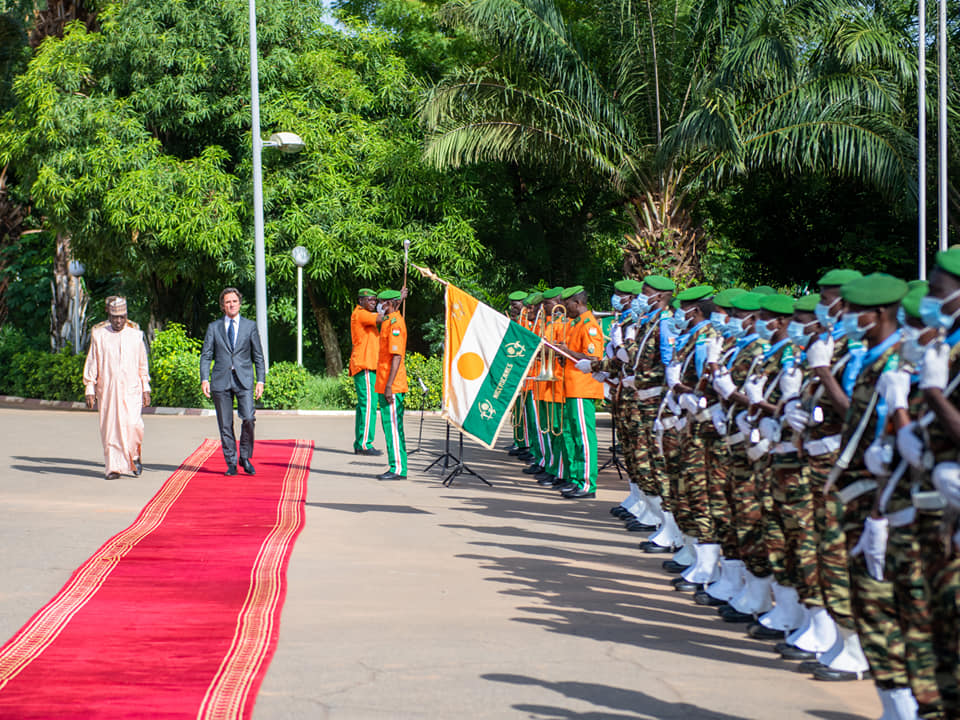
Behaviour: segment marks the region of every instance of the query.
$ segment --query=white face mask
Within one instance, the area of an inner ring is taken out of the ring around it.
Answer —
[[[921,342],[920,337],[925,331],[925,328],[918,328],[905,324],[901,329],[901,357],[905,363],[917,367],[922,359],[927,344]]]
[[[830,329],[837,323],[837,317],[831,314],[831,310],[840,302],[841,298],[837,297],[830,303],[826,305],[822,302],[818,303],[814,310],[817,319],[823,327]]]
[[[376,310],[377,314],[381,315],[385,314],[385,306],[383,302],[379,302],[378,304],[377,302]]]

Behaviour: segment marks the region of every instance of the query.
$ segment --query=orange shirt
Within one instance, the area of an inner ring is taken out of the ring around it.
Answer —
[[[586,311],[577,318],[570,320],[567,330],[567,345],[570,350],[598,359],[602,357],[604,348],[604,341],[601,327],[591,311]],[[576,369],[571,361],[567,360],[564,375],[564,390],[566,398],[588,398],[599,399],[603,398],[603,385],[592,377],[590,373],[585,373]]]
[[[375,392],[382,394],[386,389],[386,385],[390,372],[393,356],[400,356],[400,363],[391,388],[392,392],[398,394],[408,392],[408,387],[405,366],[405,357],[407,341],[407,331],[403,317],[398,311],[386,316],[381,326],[379,338],[379,356],[375,384]]]
[[[378,365],[379,347],[378,331],[376,322],[377,314],[357,306],[352,312],[350,321],[352,341],[352,348],[349,363],[349,375],[353,376],[362,370],[376,371]]]
[[[549,402],[563,402],[565,398],[564,391],[564,373],[563,356],[554,352],[553,375],[559,379],[554,382],[546,383],[547,387],[543,399]],[[544,337],[553,344],[560,344],[565,342],[569,322],[563,319],[549,322],[545,330]]]

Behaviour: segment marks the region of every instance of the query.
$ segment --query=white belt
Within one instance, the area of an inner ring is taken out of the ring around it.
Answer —
[[[913,508],[922,510],[943,510],[946,506],[946,502],[938,491],[934,490],[932,491],[915,491],[911,493]]]
[[[713,412],[718,409],[722,409],[722,403],[715,403],[697,414],[694,419],[698,422],[705,422],[712,421]]]
[[[834,452],[840,449],[842,436],[839,434],[827,436],[820,439],[811,441],[804,443],[804,451],[811,456],[819,456]]]
[[[743,432],[738,432],[731,435],[725,436],[725,441],[728,447],[731,447],[740,443],[744,441],[747,438]]]
[[[798,449],[793,442],[786,441],[775,444],[771,451],[772,454],[785,454],[798,452]]]
[[[636,396],[638,400],[645,400],[657,397],[663,393],[663,386],[657,386],[655,387],[649,388],[637,391]]]
[[[893,513],[890,513],[885,516],[888,521],[890,527],[902,527],[913,523],[916,516],[916,507],[907,507]]]
[[[838,497],[842,503],[846,504],[872,490],[876,489],[879,486],[876,480],[863,479],[857,481],[837,492]]]
[[[662,427],[666,430],[671,430],[676,426],[678,418],[672,415],[668,415],[661,419],[661,423]]]

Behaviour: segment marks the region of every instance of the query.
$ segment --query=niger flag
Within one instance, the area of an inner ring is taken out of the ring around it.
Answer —
[[[449,283],[446,289],[446,331],[444,359],[443,415],[449,422],[491,449],[501,428],[510,415],[509,410],[534,360],[541,341],[538,336]]]

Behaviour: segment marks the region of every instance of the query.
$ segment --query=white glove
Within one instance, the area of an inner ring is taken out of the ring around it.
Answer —
[[[862,553],[869,574],[875,579],[881,582],[884,578],[884,568],[888,535],[888,520],[884,518],[876,519],[868,516],[864,523],[864,529],[859,541],[850,553],[852,558]]]
[[[876,439],[868,447],[864,454],[864,463],[868,471],[876,477],[888,477],[890,473],[889,465],[892,459],[892,450],[891,446],[885,443],[880,439]]]
[[[668,392],[666,398],[666,404],[671,413],[678,417],[682,412],[680,407],[676,400],[675,396],[672,392]]]
[[[718,372],[714,377],[712,385],[716,392],[725,400],[737,390],[729,372]]]
[[[636,388],[636,379],[635,375],[631,375],[623,378],[622,383],[623,386],[629,388]]]
[[[748,399],[751,404],[755,404],[764,400],[764,387],[768,377],[761,375],[751,375],[744,384],[743,390]]]
[[[784,407],[783,416],[788,425],[796,432],[801,433],[810,425],[810,414],[803,409],[799,401],[795,400],[787,403]]]
[[[678,432],[684,429],[687,423],[686,417],[680,417],[676,423],[675,428]]]
[[[615,347],[612,342],[608,342],[605,347],[604,354],[606,358],[613,359],[615,356]]]
[[[616,349],[615,357],[623,363],[629,363],[629,355],[625,348],[620,347]]]
[[[679,398],[679,404],[682,409],[693,415],[697,414],[700,410],[698,397],[694,394],[690,393],[682,393]]]
[[[919,385],[921,389],[937,388],[944,391],[949,381],[949,362],[950,346],[945,343],[937,342],[928,346],[924,353],[920,368],[920,380]]]
[[[882,373],[877,383],[877,390],[885,399],[888,412],[900,409],[907,409],[911,382],[910,374],[903,370],[889,370]]]
[[[584,358],[584,359],[577,360],[574,364],[574,367],[581,372],[588,373],[592,371],[592,360]]]
[[[597,381],[602,383],[606,381],[610,377],[609,373],[604,371],[592,373],[593,379]]]
[[[802,385],[803,375],[799,368],[794,367],[786,370],[781,374],[778,387],[783,399],[788,399],[795,397],[799,394]]]
[[[745,410],[741,410],[735,417],[735,421],[738,428],[745,436],[749,437],[753,429],[749,419],[748,412]]]
[[[672,388],[680,382],[681,368],[680,364],[676,363],[671,363],[665,367],[665,382],[668,388]]]
[[[711,420],[718,434],[722,436],[727,435],[726,418],[726,414],[723,409],[718,407],[713,410],[711,414]]]
[[[610,341],[612,345],[617,346],[622,346],[623,342],[623,333],[622,328],[619,324],[615,324],[611,331]]]
[[[917,425],[914,421],[898,429],[896,437],[896,446],[900,455],[908,464],[917,469],[923,469],[924,442],[914,431]]]
[[[943,497],[946,502],[954,508],[960,508],[960,464],[953,462],[943,462],[936,465],[932,471],[931,478],[933,484]]]
[[[706,358],[706,363],[718,363],[721,356],[722,355],[723,343],[722,339],[718,337],[710,338],[705,342]]]
[[[834,342],[833,338],[828,336],[827,340],[818,339],[811,343],[806,352],[806,359],[808,368],[830,367],[834,350]]]
[[[781,424],[773,418],[765,417],[760,420],[758,427],[761,437],[773,443],[779,443],[781,440]]]

